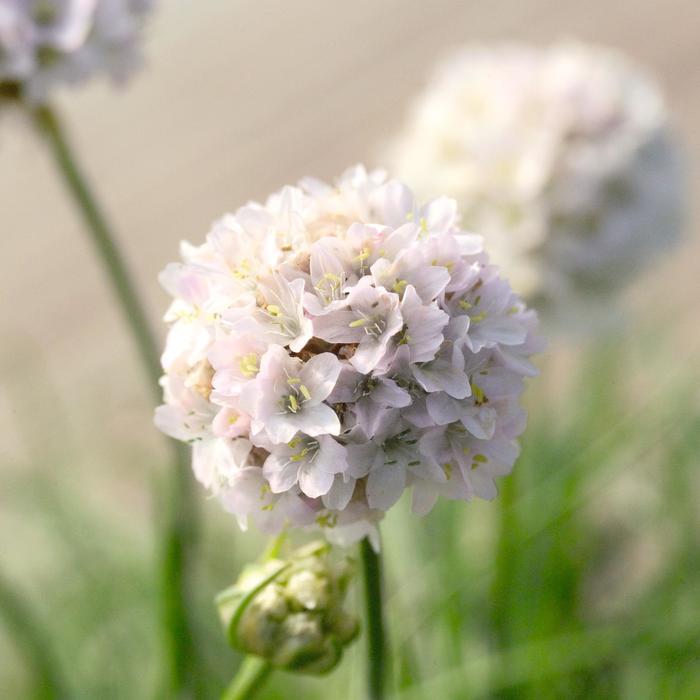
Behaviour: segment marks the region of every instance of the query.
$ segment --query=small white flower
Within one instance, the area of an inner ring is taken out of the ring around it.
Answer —
[[[340,431],[340,421],[333,409],[323,402],[331,392],[342,367],[336,356],[326,352],[315,356],[305,363],[294,357],[290,357],[281,346],[271,345],[261,359],[260,368],[255,380],[244,386],[239,397],[240,406],[251,416],[251,427],[253,435],[264,431],[273,444],[289,443],[299,430],[312,437],[327,434],[338,435]]]
[[[358,344],[350,361],[359,372],[369,373],[380,364],[387,352],[391,340],[403,325],[399,307],[399,295],[373,285],[372,277],[366,276],[348,293],[343,307],[314,319],[314,334],[323,340],[334,343]]]
[[[346,471],[346,449],[330,436],[324,435],[313,438],[307,435],[296,435],[288,443],[274,446],[263,467],[263,474],[270,484],[273,493],[285,492],[298,483],[301,492],[314,499],[327,494],[333,485],[334,475]]]

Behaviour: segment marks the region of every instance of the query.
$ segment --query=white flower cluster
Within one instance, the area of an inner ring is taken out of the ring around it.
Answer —
[[[604,308],[609,308],[609,294],[679,235],[681,222],[682,173],[663,101],[653,81],[616,52],[568,43],[545,49],[516,45],[463,49],[440,66],[424,94],[419,98],[388,159],[396,175],[410,181],[419,195],[445,194],[458,200],[464,225],[484,235],[492,259],[504,269],[515,289],[536,307],[551,314],[557,322],[592,313],[605,294]]]
[[[35,102],[44,102],[54,84],[79,82],[98,72],[106,72],[115,80],[124,80],[139,63],[138,42],[143,17],[152,5],[152,0],[1,0],[0,5],[0,85],[15,86],[25,98]]]
[[[419,207],[407,186],[359,166],[349,170],[332,186],[310,179],[272,195],[263,206],[253,202],[215,223],[203,246],[182,245],[183,263],[167,266],[160,281],[174,299],[165,319],[172,324],[163,356],[165,404],[156,410],[156,425],[170,436],[192,443],[194,473],[244,525],[250,517],[266,533],[288,526],[319,525],[333,542],[348,543],[374,533],[377,520],[412,486],[414,511],[426,513],[440,494],[448,499],[494,498],[494,477],[509,473],[519,450],[515,441],[526,421],[518,404],[524,377],[535,372],[527,357],[537,349],[535,313],[525,307],[483,252],[481,238],[458,229],[455,202],[442,197]]]

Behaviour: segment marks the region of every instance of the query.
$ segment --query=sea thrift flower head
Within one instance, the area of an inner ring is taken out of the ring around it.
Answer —
[[[140,59],[138,51],[139,35],[144,16],[152,4],[152,0],[1,0],[0,5],[0,87],[5,94],[15,94],[33,102],[44,102],[55,84],[80,82],[97,73],[104,72],[117,81],[122,81],[138,66]]]
[[[455,201],[442,198],[419,204],[405,185],[359,166],[346,171],[333,186],[310,179],[271,196],[265,204],[251,203],[215,223],[203,246],[182,245],[183,263],[167,265],[160,280],[174,299],[165,317],[171,328],[162,358],[165,404],[156,410],[156,425],[170,436],[192,443],[195,476],[245,528],[251,522],[268,534],[290,527],[320,529],[331,542],[345,545],[367,536],[377,543],[376,524],[407,490],[413,490],[415,512],[426,513],[439,495],[452,500],[495,496],[494,478],[509,472],[517,455],[517,439],[526,422],[518,403],[524,379],[535,371],[527,358],[539,349],[535,318],[488,259],[479,237],[458,228]]]
[[[308,674],[323,674],[333,669],[340,660],[344,649],[357,635],[359,629],[357,620],[343,609],[344,598],[353,573],[352,563],[348,558],[339,559],[332,557],[329,544],[321,542],[315,542],[294,552],[287,558],[273,558],[261,564],[248,565],[236,583],[216,598],[222,622],[227,630],[231,645],[243,652],[263,657],[276,667]]]
[[[388,158],[395,173],[411,183],[422,197],[445,194],[458,200],[463,225],[484,235],[489,252],[518,292],[560,326],[580,322],[582,313],[604,320],[611,295],[658,252],[678,238],[681,226],[682,170],[663,100],[653,80],[618,53],[567,42],[543,49],[510,44],[461,49],[439,66],[429,86],[418,99]]]

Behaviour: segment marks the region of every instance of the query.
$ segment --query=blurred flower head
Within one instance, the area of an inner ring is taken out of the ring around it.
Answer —
[[[389,160],[397,175],[411,182],[420,195],[446,194],[458,200],[464,226],[483,234],[494,261],[502,266],[517,291],[560,326],[579,323],[582,314],[602,319],[610,305],[610,295],[679,235],[681,223],[682,179],[680,164],[661,95],[651,78],[616,52],[567,42],[544,49],[516,45],[464,48],[440,65],[424,94],[418,99],[404,129],[393,144]]]
[[[230,644],[243,652],[260,656],[270,661],[272,665],[301,673],[322,674],[332,670],[340,660],[345,646],[354,640],[358,631],[358,621],[343,609],[345,594],[353,572],[352,562],[346,558],[338,560],[331,556],[329,544],[316,542],[295,551],[286,559],[274,558],[260,564],[248,565],[236,583],[216,597],[221,619],[228,631]]]
[[[56,84],[80,82],[97,73],[104,72],[117,81],[123,80],[140,64],[139,36],[143,18],[152,5],[152,0],[1,0],[0,5],[0,84],[6,92],[14,91],[29,101],[40,102],[45,101]]]
[[[347,171],[332,185],[309,179],[270,196],[265,204],[251,203],[215,223],[203,245],[182,244],[183,262],[168,265],[160,280],[174,300],[165,318],[171,326],[162,360],[165,404],[156,411],[156,425],[169,435],[192,443],[194,474],[244,526],[252,519],[264,532],[278,532],[287,525],[322,528],[330,540],[346,544],[374,534],[376,523],[407,489],[412,489],[414,511],[425,514],[440,495],[450,499],[494,498],[494,478],[509,472],[518,453],[516,441],[526,422],[518,403],[525,376],[535,373],[527,357],[538,348],[535,318],[483,253],[481,239],[458,228],[455,202],[442,197],[421,206],[404,184],[358,166]]]

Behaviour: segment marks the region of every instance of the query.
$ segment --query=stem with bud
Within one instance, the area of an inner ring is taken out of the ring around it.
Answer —
[[[272,669],[270,663],[260,657],[252,656],[246,656],[233,680],[222,696],[221,700],[251,700],[265,682]]]

